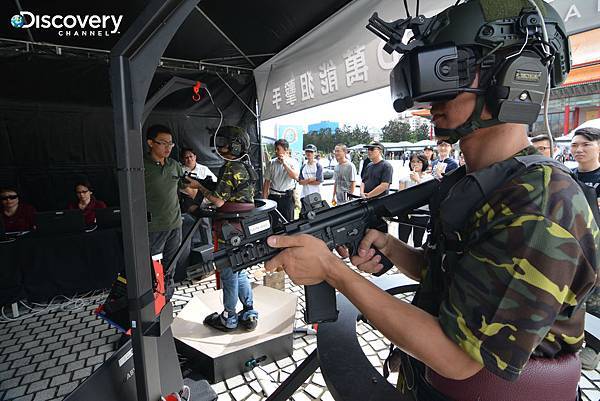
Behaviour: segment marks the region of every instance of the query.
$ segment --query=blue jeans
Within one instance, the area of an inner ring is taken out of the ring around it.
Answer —
[[[253,297],[251,285],[245,270],[234,273],[231,268],[225,268],[220,271],[220,276],[223,292],[223,302],[225,311],[235,314],[236,310],[237,298],[241,301],[244,307],[253,307]]]

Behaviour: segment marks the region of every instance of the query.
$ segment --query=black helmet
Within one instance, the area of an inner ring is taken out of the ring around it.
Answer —
[[[391,73],[391,86],[394,108],[399,112],[415,106],[415,102],[426,103],[450,100],[462,92],[472,92],[478,95],[476,108],[467,122],[453,130],[436,128],[436,135],[454,142],[477,129],[505,122],[531,124],[537,119],[549,80],[553,88],[563,82],[570,70],[571,62],[570,49],[563,21],[552,7],[540,0],[534,0],[542,16],[528,0],[469,0],[461,4],[450,7],[431,18],[419,16],[387,23],[378,18],[376,13],[369,21],[368,28],[387,41],[384,49],[389,52],[396,51],[404,55]],[[482,121],[480,117],[484,104],[491,110],[493,119]],[[406,30],[413,31],[413,38],[407,43],[401,42]],[[480,78],[478,88],[470,88],[477,72]],[[543,26],[548,34],[546,43]]]
[[[250,138],[247,132],[242,128],[235,126],[222,126],[216,134],[215,145],[219,147],[227,146],[231,154],[235,157],[240,157],[248,153],[250,146]]]

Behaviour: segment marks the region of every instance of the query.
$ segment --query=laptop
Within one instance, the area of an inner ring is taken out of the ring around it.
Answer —
[[[71,210],[44,212],[39,212],[35,214],[36,233],[41,234],[51,234],[72,233],[83,232],[85,229],[85,223],[82,211],[77,209]]]
[[[108,208],[98,209],[95,210],[96,221],[96,225],[100,228],[119,228],[121,225],[121,210],[117,207]]]

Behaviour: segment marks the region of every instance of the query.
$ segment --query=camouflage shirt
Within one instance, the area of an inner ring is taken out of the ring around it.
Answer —
[[[516,380],[531,355],[551,357],[564,352],[573,353],[580,349],[584,338],[584,310],[581,306],[596,281],[596,273],[600,259],[600,234],[590,208],[578,184],[565,172],[550,166],[533,166],[495,190],[484,205],[469,219],[466,232],[482,234],[465,251],[452,271],[447,296],[442,301],[439,313],[439,322],[446,335],[472,357],[498,376],[508,380]],[[535,149],[528,147],[518,155],[535,154]],[[431,275],[425,272],[424,285]]]
[[[250,180],[250,176],[246,168],[242,162],[227,161],[220,171],[220,175],[215,189],[212,194],[226,202],[243,203],[250,203],[254,202],[255,187],[251,184],[245,184]]]

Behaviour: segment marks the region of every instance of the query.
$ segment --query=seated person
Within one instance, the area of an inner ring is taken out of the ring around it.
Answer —
[[[34,207],[28,204],[19,202],[19,195],[16,189],[9,187],[0,189],[0,208],[6,232],[28,231],[33,229],[34,225],[34,215],[36,211]]]
[[[74,186],[77,202],[72,202],[68,204],[68,209],[80,209],[83,213],[85,221],[85,224],[89,226],[94,224],[96,219],[95,212],[96,209],[102,209],[108,206],[102,201],[96,199],[93,195],[92,187],[87,180],[80,180]]]

